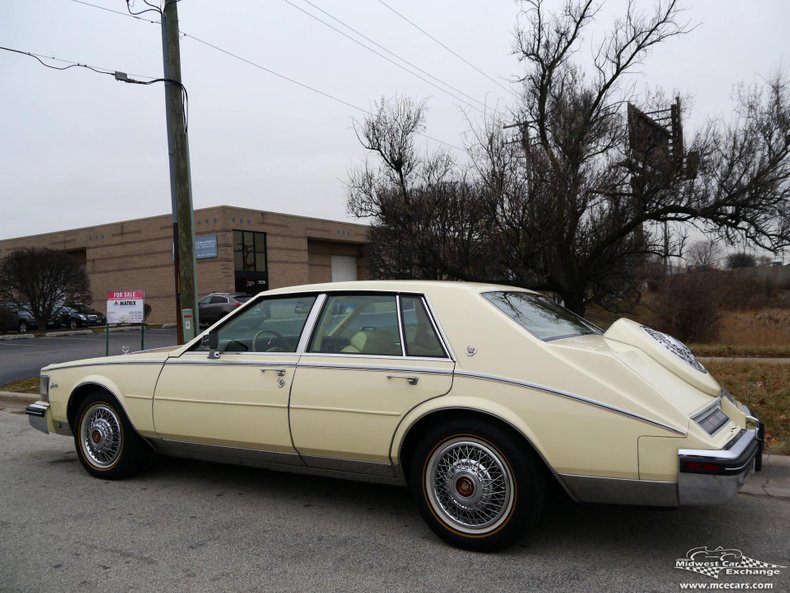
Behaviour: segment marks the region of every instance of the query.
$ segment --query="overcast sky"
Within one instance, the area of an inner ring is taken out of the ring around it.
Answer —
[[[181,32],[182,80],[189,93],[189,135],[194,208],[223,204],[347,221],[344,183],[348,169],[365,158],[351,126],[377,98],[399,95],[428,100],[427,136],[462,148],[470,120],[480,119],[482,109],[509,111],[518,88],[510,82],[521,70],[512,52],[513,32],[520,5],[510,0],[316,0],[182,0],[178,5]],[[171,209],[163,85],[131,86],[80,67],[58,72],[27,56],[0,50],[0,239],[169,213]],[[633,78],[638,95],[656,88],[693,97],[693,110],[683,124],[689,134],[710,116],[730,118],[734,83],[756,84],[780,68],[790,69],[790,0],[686,0],[683,18],[698,27],[691,33],[658,46]],[[45,62],[60,67],[76,62],[142,79],[162,76],[161,30],[152,12],[140,20],[112,12],[127,13],[124,0],[85,0],[96,6],[69,0],[1,0],[0,5],[0,46],[65,60]],[[455,88],[452,96],[374,54],[305,13],[311,13],[398,63],[396,58],[344,27],[342,22],[429,74],[417,74],[443,88],[432,76]],[[608,0],[581,48],[586,53],[624,6],[624,0]],[[456,53],[451,53],[397,14],[388,5]],[[565,0],[544,0],[547,7],[558,8]],[[267,70],[322,92],[308,90]],[[134,1],[136,11],[146,8],[141,0]],[[653,2],[635,0],[647,10]]]

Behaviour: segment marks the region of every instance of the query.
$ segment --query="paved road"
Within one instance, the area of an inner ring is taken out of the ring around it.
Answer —
[[[671,510],[575,505],[558,495],[535,531],[512,549],[498,554],[475,554],[448,547],[435,538],[421,520],[404,489],[285,474],[247,468],[165,459],[137,478],[113,483],[89,477],[78,463],[71,439],[37,432],[29,427],[18,400],[4,399],[0,407],[0,592],[208,592],[456,592],[678,592],[682,583],[771,583],[775,591],[790,591],[790,568],[772,577],[722,577],[718,580],[673,568],[675,560],[696,546],[735,548],[752,558],[790,567],[790,498],[742,494],[728,506]]]
[[[86,358],[105,356],[107,349],[105,334],[75,334],[53,337],[39,337],[31,339],[0,340],[0,385],[37,376],[40,369],[48,364]],[[109,354],[121,354],[125,345],[132,351],[141,349],[141,336],[139,331],[110,333]],[[147,329],[144,338],[144,348],[153,348],[177,344],[176,329]]]

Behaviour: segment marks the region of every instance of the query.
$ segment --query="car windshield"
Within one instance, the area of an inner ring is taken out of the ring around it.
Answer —
[[[484,293],[484,297],[499,309],[541,340],[547,341],[592,334],[602,334],[601,330],[591,323],[573,313],[545,296],[539,294],[523,292],[500,291]]]

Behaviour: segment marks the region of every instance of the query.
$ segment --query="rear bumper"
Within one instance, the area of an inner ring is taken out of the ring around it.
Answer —
[[[678,485],[678,501],[680,505],[707,505],[724,503],[735,497],[751,472],[760,470],[763,447],[763,426],[760,422],[757,429],[744,429],[721,450],[704,450],[682,449],[678,451],[679,464]]]

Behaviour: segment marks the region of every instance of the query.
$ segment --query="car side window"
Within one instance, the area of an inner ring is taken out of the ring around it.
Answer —
[[[312,296],[302,296],[298,297],[262,299],[231,318],[217,329],[220,352],[296,352],[297,346],[308,316],[316,297]],[[207,337],[193,349],[199,351],[209,351]]]
[[[213,304],[224,304],[228,303],[228,299],[227,297],[219,296],[213,296],[211,299],[210,303]]]
[[[338,353],[354,355],[381,355],[402,356],[395,295],[331,295],[327,300],[308,348],[308,352],[317,353]]]
[[[438,357],[446,358],[447,355],[427,312],[424,301],[420,297],[410,296],[401,296],[401,312],[404,328],[404,337],[407,356]]]

